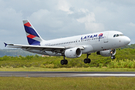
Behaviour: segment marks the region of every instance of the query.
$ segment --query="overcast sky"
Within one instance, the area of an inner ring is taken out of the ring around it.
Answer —
[[[24,19],[28,19],[32,24],[41,36],[42,38],[46,40],[71,36],[96,32],[102,31],[115,30],[123,32],[124,34],[125,35],[131,38],[131,44],[134,44],[135,42],[135,0],[0,0],[0,49],[5,49],[4,46],[3,42],[18,44],[27,44],[26,36],[23,25],[22,20]]]

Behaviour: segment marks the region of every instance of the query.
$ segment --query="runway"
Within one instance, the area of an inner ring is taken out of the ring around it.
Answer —
[[[135,77],[135,72],[17,72],[19,71],[16,72],[0,71],[0,77]]]

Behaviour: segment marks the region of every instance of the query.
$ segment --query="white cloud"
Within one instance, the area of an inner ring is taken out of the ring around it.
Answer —
[[[21,12],[17,12],[15,9],[11,8],[6,8],[4,9],[0,9],[1,14],[0,15],[0,21],[2,21],[3,19],[3,21],[7,20],[11,21],[12,20],[19,19],[20,18],[21,20],[22,16],[22,13]]]
[[[19,1],[20,0],[0,0],[0,36],[1,40],[0,42],[8,41],[16,43],[27,43],[26,40],[25,34],[22,22],[22,19],[29,19],[37,30],[45,39],[49,39],[62,37],[76,35],[89,33],[98,31],[109,30],[117,30],[122,32],[128,36],[130,36],[131,39],[135,39],[133,33],[135,33],[135,17],[134,19],[135,14],[134,9],[135,11],[135,0],[35,0],[31,1],[27,0],[23,0]],[[1,47],[3,46],[3,43],[0,43]],[[17,34],[17,33],[21,33],[22,34]]]
[[[94,13],[91,13],[86,16],[82,18],[76,20],[79,21],[77,22],[84,23],[85,24],[85,28],[86,30],[95,31],[99,31],[104,30],[104,27],[102,23],[96,23],[96,21]]]
[[[68,14],[72,14],[74,12],[70,11],[70,7],[69,3],[65,0],[58,0],[58,10],[61,10],[67,12]]]
[[[89,10],[87,9],[82,8],[78,10],[78,12],[89,13]]]
[[[57,28],[55,27],[59,27],[63,24],[62,21],[57,19],[57,17],[53,16],[56,14],[45,9],[40,9],[42,10],[38,10],[37,12],[32,13],[30,17],[28,18],[31,20],[36,21],[33,23],[40,25],[41,26],[46,25],[50,27]]]
[[[86,23],[95,22],[96,20],[95,21],[95,17],[94,13],[91,13],[86,16],[82,18],[76,20],[79,22],[82,23]]]
[[[50,13],[48,10],[44,9],[41,9],[37,11],[32,13],[30,17],[28,18],[33,19],[38,23],[40,23],[38,22],[42,23],[41,20],[42,22],[45,17],[49,17]]]
[[[104,30],[104,28],[103,24],[99,23],[85,23],[85,26],[86,30],[93,31],[94,32]]]
[[[128,23],[129,26],[135,27],[135,23],[129,22],[131,23]]]
[[[0,17],[0,37],[2,37],[2,40],[6,40],[6,39],[11,36],[8,35],[13,35],[13,36],[17,33],[19,32],[20,28],[20,27],[22,24],[21,22],[19,25],[19,23],[22,19],[22,13],[21,12],[17,12],[15,9],[11,8],[4,8],[6,9],[1,8],[0,11],[1,12]]]

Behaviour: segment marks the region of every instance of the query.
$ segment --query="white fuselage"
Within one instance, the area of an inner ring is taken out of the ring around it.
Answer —
[[[41,46],[63,46],[67,48],[78,47],[85,48],[82,51],[83,54],[90,53],[94,52],[107,50],[109,49],[113,49],[117,48],[122,47],[129,44],[130,43],[130,39],[126,36],[122,35],[124,34],[118,31],[103,31],[105,32],[101,32],[89,34],[81,35],[70,37],[57,39],[45,41],[41,42]],[[58,53],[57,54],[50,51],[46,52],[43,54],[50,55],[55,55],[53,56],[62,55]]]

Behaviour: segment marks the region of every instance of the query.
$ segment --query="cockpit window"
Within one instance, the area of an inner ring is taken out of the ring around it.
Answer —
[[[114,34],[113,38],[114,37],[125,36],[122,34]]]
[[[125,36],[123,34],[119,34],[121,36]]]

